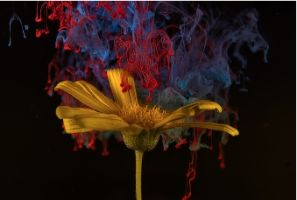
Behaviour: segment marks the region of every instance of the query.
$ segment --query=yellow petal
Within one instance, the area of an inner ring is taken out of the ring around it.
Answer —
[[[111,69],[107,71],[108,78],[111,90],[115,99],[117,103],[124,107],[126,106],[130,106],[134,104],[138,105],[138,101],[137,96],[135,85],[133,77],[126,71],[122,69]],[[126,91],[123,91],[123,87],[121,87],[121,84],[124,79],[126,83],[127,84],[132,87]]]
[[[69,94],[82,103],[91,108],[99,112],[106,113],[112,113],[116,112],[116,108],[115,104],[109,103],[113,100],[108,99],[107,101],[108,97],[104,97],[103,93],[102,96],[98,90],[95,94],[93,87],[92,89],[88,84],[88,87],[85,83],[81,82],[76,83],[69,81],[62,81],[64,82],[60,82],[55,88],[55,91],[60,90],[64,91]]]
[[[64,128],[66,133],[70,134],[77,133],[85,133],[93,131],[92,129],[84,127],[85,126],[80,125],[80,123],[73,119],[63,119]]]
[[[82,133],[92,131],[120,131],[125,129],[129,127],[129,124],[128,124],[119,118],[115,118],[111,117],[107,119],[106,116],[100,116],[95,117],[85,118],[80,118],[76,119],[76,118],[71,119],[67,119],[67,118],[63,119],[64,125],[64,126],[66,133]]]
[[[104,105],[107,112],[103,112],[106,113],[116,113],[118,112],[120,108],[118,104],[117,104],[111,99],[107,97],[102,93],[95,87],[91,84],[85,81],[80,80],[82,81],[76,81],[76,84],[80,85],[83,90],[88,93],[94,97],[103,105]]]
[[[91,109],[85,108],[75,108],[67,106],[58,106],[56,110],[56,114],[59,119],[68,118],[77,118],[88,117],[99,114],[98,113],[98,112]]]
[[[218,112],[222,112],[222,107],[217,103],[212,101],[206,100],[199,100],[194,102],[193,102],[187,105],[177,109],[176,111],[192,110],[197,111],[197,110],[201,111],[206,110],[216,110]]]
[[[107,114],[99,113],[90,109],[84,108],[74,108],[66,106],[59,106],[56,111],[57,115],[60,119],[63,119],[65,131],[68,133],[77,133],[93,131],[120,131],[125,130],[131,126],[123,120],[123,119],[116,115],[112,114]]]
[[[235,136],[239,135],[239,134],[238,130],[229,125],[216,123],[210,122],[184,122],[182,123],[171,123],[162,127],[161,130],[162,131],[178,127],[189,128],[202,128],[225,132],[233,136]]]
[[[158,128],[163,126],[167,124],[178,120],[182,120],[189,116],[193,116],[198,113],[196,112],[207,110],[217,110],[218,112],[222,112],[222,108],[218,103],[206,100],[199,100],[177,109],[166,117],[160,122],[156,124],[154,128]]]

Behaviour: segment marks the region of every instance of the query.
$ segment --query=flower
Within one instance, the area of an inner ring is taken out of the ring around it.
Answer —
[[[141,168],[143,152],[152,150],[158,142],[161,134],[167,130],[178,127],[193,128],[202,128],[225,132],[233,136],[239,135],[238,130],[228,125],[210,122],[194,122],[192,118],[196,115],[206,110],[215,110],[221,113],[222,109],[218,103],[206,100],[202,100],[196,101],[185,106],[181,107],[174,111],[167,111],[155,106],[151,107],[142,105],[138,101],[136,89],[133,77],[126,71],[122,69],[111,69],[107,71],[108,81],[115,101],[107,97],[92,85],[85,81],[75,81],[77,82],[66,81],[60,82],[55,88],[56,91],[61,90],[69,94],[82,103],[86,107],[80,107],[58,106],[56,111],[57,117],[63,120],[65,132],[70,134],[75,133],[86,133],[92,131],[120,131],[123,137],[124,142],[127,147],[135,151],[136,157],[136,196],[137,200],[141,200]]]

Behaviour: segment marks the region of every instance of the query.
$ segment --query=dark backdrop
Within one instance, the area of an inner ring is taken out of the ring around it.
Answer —
[[[72,151],[73,143],[69,136],[61,135],[61,124],[55,115],[55,108],[59,103],[59,96],[49,97],[43,90],[47,77],[47,65],[55,51],[54,46],[55,30],[48,37],[34,38],[35,22],[35,3],[17,2],[0,2],[0,11],[1,76],[0,83],[1,120],[0,171],[0,199],[71,199],[77,197],[84,199],[134,199],[134,153],[112,140],[110,147],[111,157],[101,157],[99,151],[83,150],[75,153]],[[245,93],[233,91],[231,100],[239,110],[240,120],[239,124],[240,136],[231,140],[225,149],[226,157],[226,170],[220,170],[215,151],[200,150],[198,154],[198,178],[193,186],[193,199],[263,200],[288,200],[295,199],[295,106],[296,56],[295,45],[296,26],[295,2],[203,2],[203,4],[229,10],[233,12],[247,8],[256,8],[260,15],[259,26],[264,37],[270,45],[269,64],[262,63],[261,54],[248,54],[249,73],[251,80],[248,85],[249,92]],[[190,156],[186,146],[179,150],[172,149],[167,152],[162,152],[160,143],[157,149],[145,155],[143,170],[143,200],[171,200],[180,199],[184,192],[185,174]],[[19,14],[25,24],[29,25],[28,39],[21,39],[20,27],[14,23],[13,28],[12,48],[8,48],[8,21],[14,9]],[[51,30],[58,27],[51,25]]]

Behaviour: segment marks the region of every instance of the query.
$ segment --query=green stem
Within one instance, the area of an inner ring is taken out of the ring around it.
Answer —
[[[142,168],[142,163],[143,153],[144,152],[135,150],[135,154],[136,168],[135,174],[136,176],[136,200],[142,200],[141,189],[141,184]]]

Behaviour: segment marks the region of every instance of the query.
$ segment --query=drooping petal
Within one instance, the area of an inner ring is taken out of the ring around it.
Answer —
[[[104,113],[112,113],[117,110],[114,104],[115,103],[109,103],[113,101],[106,97],[102,98],[99,91],[97,91],[97,94],[93,93],[91,87],[87,87],[86,85],[81,82],[77,83],[78,82],[64,81],[62,82],[61,82],[55,87],[55,91],[60,90],[61,90],[69,94],[82,103],[91,108],[99,112]],[[104,101],[107,99],[109,99],[110,100]],[[100,100],[97,99],[98,96]]]
[[[90,109],[84,108],[74,108],[66,106],[59,106],[56,111],[57,115],[60,119],[63,119],[65,131],[68,133],[77,133],[93,131],[120,131],[125,130],[131,126],[123,120],[123,119],[116,115],[112,114],[107,114],[99,113]]]
[[[218,112],[222,112],[222,108],[218,103],[206,100],[199,100],[177,109],[166,117],[160,122],[156,124],[154,128],[158,128],[163,126],[169,123],[173,123],[177,122],[186,118],[186,117],[193,116],[199,112],[199,111],[212,110],[217,110]]]
[[[136,89],[133,77],[126,71],[122,69],[111,69],[107,71],[108,78],[111,90],[115,99],[117,103],[124,107],[134,105],[138,105],[138,101],[137,96]]]
[[[169,129],[180,127],[187,128],[202,128],[225,132],[233,136],[235,136],[239,135],[239,134],[238,130],[229,125],[216,123],[210,122],[184,122],[182,123],[171,123],[166,125],[161,128],[161,132],[162,131]]]

